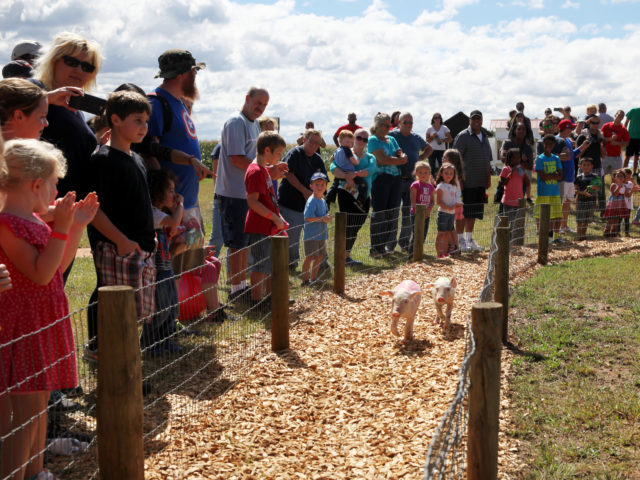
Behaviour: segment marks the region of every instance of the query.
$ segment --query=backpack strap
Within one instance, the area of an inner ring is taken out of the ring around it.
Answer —
[[[162,107],[163,120],[163,124],[162,135],[166,134],[171,128],[173,114],[170,107],[168,100],[161,94],[155,91],[147,94],[147,98],[150,99],[154,98],[158,100]]]

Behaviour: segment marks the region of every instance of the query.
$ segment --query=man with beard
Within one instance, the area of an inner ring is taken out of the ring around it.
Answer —
[[[193,165],[185,165],[164,161],[160,162],[162,168],[170,170],[177,176],[176,189],[184,198],[185,219],[189,209],[197,208],[199,185],[199,179],[196,171],[199,167],[201,154],[195,126],[185,105],[181,100],[181,96],[192,99],[199,98],[195,82],[196,75],[199,70],[205,68],[205,64],[201,62],[197,63],[191,53],[185,50],[174,49],[165,51],[158,59],[160,69],[155,78],[162,77],[164,82],[152,92],[149,97],[152,108],[152,114],[148,123],[149,135],[158,140],[160,144],[190,154]],[[200,217],[199,211],[196,218]]]

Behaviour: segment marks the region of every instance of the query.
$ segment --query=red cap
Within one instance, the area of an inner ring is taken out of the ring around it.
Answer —
[[[576,127],[576,125],[569,120],[568,119],[564,119],[559,122],[558,127],[560,131],[565,129],[566,128],[570,128],[572,129]]]

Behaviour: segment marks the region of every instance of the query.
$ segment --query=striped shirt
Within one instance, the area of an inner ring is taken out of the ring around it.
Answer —
[[[487,188],[489,181],[489,173],[492,156],[491,148],[486,133],[482,131],[482,140],[480,140],[470,127],[458,134],[454,141],[453,148],[458,149],[462,157],[463,168],[465,175],[463,186],[465,188],[476,188],[478,187]]]

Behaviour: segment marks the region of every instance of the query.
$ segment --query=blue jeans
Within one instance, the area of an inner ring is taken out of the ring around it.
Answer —
[[[395,245],[397,234],[397,210],[400,206],[401,200],[401,177],[388,174],[378,174],[372,185],[372,210],[370,234],[371,244],[371,251],[380,253],[384,253],[385,247],[391,248]]]
[[[299,212],[280,205],[279,209],[282,216],[289,224],[287,231],[289,238],[289,266],[297,267],[300,257],[300,239],[304,224],[304,212]]]

